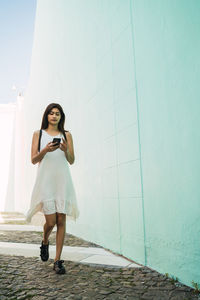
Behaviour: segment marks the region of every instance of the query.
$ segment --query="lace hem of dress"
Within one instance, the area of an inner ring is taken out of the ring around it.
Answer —
[[[58,213],[62,213],[66,214],[66,219],[68,220],[72,220],[76,222],[80,214],[78,207],[75,204],[71,203],[72,204],[68,205],[67,209],[63,211],[61,211],[58,209],[56,209],[52,211],[45,211],[45,214],[52,214],[58,212]],[[26,214],[25,217],[26,217],[25,219],[27,223],[31,223],[31,220],[34,215],[38,212],[42,212],[44,213],[43,207],[43,203],[41,202],[39,203],[30,209],[29,210]]]

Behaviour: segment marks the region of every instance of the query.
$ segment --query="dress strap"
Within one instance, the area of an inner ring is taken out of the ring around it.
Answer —
[[[39,139],[38,144],[38,152],[40,152],[40,146],[42,133],[42,130],[40,129]]]
[[[65,134],[64,135],[64,137],[67,142],[67,138]],[[65,130],[64,129],[64,133],[67,132],[69,131]]]

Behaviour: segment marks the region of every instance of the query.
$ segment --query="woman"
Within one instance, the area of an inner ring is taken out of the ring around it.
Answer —
[[[35,131],[32,138],[31,161],[34,164],[38,163],[37,175],[31,198],[31,205],[26,217],[27,222],[30,222],[32,217],[36,212],[41,211],[43,212],[46,220],[44,227],[43,239],[41,243],[40,254],[42,261],[47,261],[49,257],[49,236],[56,223],[57,226],[56,239],[56,254],[53,268],[57,274],[65,274],[64,260],[60,260],[66,229],[66,216],[75,220],[79,217],[79,211],[77,205],[75,192],[68,164],[73,164],[75,159],[72,136],[70,132],[64,130],[65,115],[61,106],[56,103],[50,103],[47,107],[44,113],[42,121],[41,130]],[[60,138],[60,143],[58,144],[52,142],[54,138]],[[40,139],[40,133],[42,134]]]

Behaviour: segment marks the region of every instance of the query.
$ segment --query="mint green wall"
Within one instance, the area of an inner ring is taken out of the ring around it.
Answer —
[[[133,19],[137,85],[137,95],[139,106],[140,136],[143,188],[146,241],[146,261],[147,265],[161,272],[168,272],[174,275],[187,284],[191,286],[191,280],[200,283],[200,206],[199,173],[200,161],[199,157],[200,135],[199,131],[200,123],[199,113],[200,109],[199,95],[200,67],[199,55],[200,51],[200,41],[199,37],[200,25],[200,1],[150,1],[133,1],[132,13]]]
[[[76,223],[71,222],[67,223],[67,231],[129,257],[139,263],[147,265],[163,273],[167,272],[190,286],[192,280],[199,282],[199,214],[197,172],[199,161],[197,154],[199,142],[198,96],[199,66],[199,42],[198,37],[200,5],[198,1],[189,1],[101,0],[38,0],[30,80],[25,99],[26,123],[27,161],[30,165],[30,147],[32,132],[40,127],[42,114],[47,104],[55,101],[62,105],[66,114],[66,128],[71,131],[74,141],[76,163],[70,167],[77,193],[80,216]],[[27,196],[33,185],[33,165],[26,168],[27,176]],[[31,106],[33,115],[27,114]]]

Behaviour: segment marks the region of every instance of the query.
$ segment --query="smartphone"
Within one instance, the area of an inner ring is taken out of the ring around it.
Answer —
[[[53,138],[52,144],[53,143],[55,143],[55,146],[60,144],[61,140],[61,138]]]

